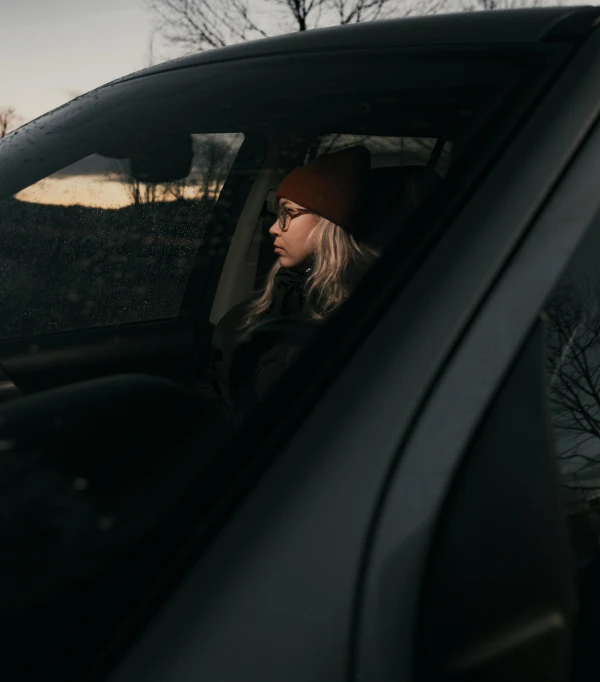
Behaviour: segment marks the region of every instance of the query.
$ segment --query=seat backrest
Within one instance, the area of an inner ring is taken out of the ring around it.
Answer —
[[[441,176],[426,166],[405,166],[401,167],[385,167],[372,169],[370,179],[369,196],[362,221],[362,231],[360,236],[377,246],[383,246],[392,237],[402,230],[406,222],[442,180]],[[394,217],[392,222],[390,216]]]

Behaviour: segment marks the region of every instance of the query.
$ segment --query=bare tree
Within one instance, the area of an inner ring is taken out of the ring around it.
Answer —
[[[232,164],[232,158],[235,154],[239,145],[233,139],[223,135],[195,135],[194,148],[194,167],[191,180],[195,186],[199,187],[198,194],[212,201],[218,196]]]
[[[287,33],[305,31],[314,28],[336,25],[344,25],[394,17],[441,12],[448,0],[264,0],[260,9],[250,0],[147,0],[148,5],[155,15],[158,29],[167,41],[187,52],[220,47],[249,40]]]
[[[148,39],[148,43],[146,59],[146,65],[148,68],[153,66],[157,63],[156,56],[156,40],[158,29],[157,27],[153,27],[151,31]]]
[[[126,186],[130,199],[133,205],[138,206],[145,204],[153,203],[158,200],[158,188],[156,184],[143,182],[135,177],[129,165],[129,161],[124,163],[125,168],[120,167],[120,165],[115,165],[112,174],[109,178],[110,182],[116,179]]]
[[[113,161],[107,180],[122,183],[126,188],[132,205],[141,206],[186,198],[187,190],[192,189],[195,197],[213,200],[217,197],[226,178],[239,145],[235,138],[220,134],[194,135],[194,153],[192,167],[188,176],[179,180],[155,183],[141,181],[134,176],[129,160]]]
[[[557,0],[461,0],[460,4],[458,8],[463,11],[489,11],[505,9],[515,9],[537,7],[557,5]]]
[[[0,140],[21,124],[23,120],[21,116],[18,115],[14,107],[9,106],[0,109]]]
[[[544,312],[546,323],[546,368],[549,379],[549,396],[557,435],[559,460],[565,473],[572,482],[565,482],[566,486],[583,492],[600,490],[600,400],[600,287],[597,281],[587,283],[585,287],[566,284],[556,291]]]

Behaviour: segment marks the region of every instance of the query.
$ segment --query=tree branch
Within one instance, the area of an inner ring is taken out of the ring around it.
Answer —
[[[161,32],[168,42],[188,48],[192,51],[223,46],[256,38],[263,38],[280,32],[273,27],[271,22],[261,21],[260,12],[251,10],[251,0],[145,0],[158,21],[157,30]],[[384,18],[436,13],[444,6],[443,0],[353,0],[264,0],[264,14],[270,17],[276,16],[285,17],[284,25],[294,32],[300,32],[324,26],[358,23]]]

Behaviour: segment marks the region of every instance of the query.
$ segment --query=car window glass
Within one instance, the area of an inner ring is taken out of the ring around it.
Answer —
[[[371,169],[389,169],[415,167],[424,171],[428,168],[433,153],[437,155],[431,170],[443,178],[447,173],[450,165],[452,142],[436,138],[421,138],[398,136],[385,136],[336,133],[320,136],[309,144],[304,161],[308,162],[322,155],[330,154],[357,145],[364,145],[371,152]],[[273,263],[272,240],[267,233],[276,216],[277,205],[273,189],[266,202],[262,223],[255,236],[254,249],[249,249],[248,258],[257,258],[257,265],[255,281],[255,288],[260,287],[269,268]],[[381,188],[384,201],[397,195],[398,191],[405,192],[401,178],[396,182]],[[381,203],[378,195],[373,203]],[[435,146],[439,144],[439,153]],[[426,196],[424,191],[421,201]]]
[[[600,250],[600,231],[592,230],[586,237],[549,299],[542,314],[545,324],[546,367],[549,399],[556,437],[557,451],[568,518],[573,537],[575,554],[578,562],[584,563],[600,555],[600,268],[597,257]]]
[[[423,83],[407,92],[387,86],[384,92],[368,91],[364,82],[353,92],[340,92],[341,86],[336,80],[336,88],[313,87],[302,107],[292,106],[292,97],[282,83],[269,115],[279,140],[297,153],[284,158],[281,148],[276,151],[262,190],[263,211],[257,223],[242,226],[246,232],[243,239],[238,225],[225,268],[236,253],[236,269],[220,282],[211,317],[217,328],[213,339],[219,359],[213,364],[224,402],[235,402],[228,375],[242,376],[231,369],[229,351],[232,343],[239,355],[260,374],[263,393],[274,386],[298,353],[286,351],[289,343],[283,343],[283,351],[268,356],[268,363],[257,364],[250,344],[238,349],[231,338],[257,319],[240,312],[256,296],[264,295],[263,302],[267,310],[277,310],[275,296],[286,289],[274,270],[282,260],[274,250],[274,233],[269,232],[276,221],[277,202],[274,198],[278,182],[295,168],[357,145],[364,145],[369,151],[371,170],[365,183],[365,200],[352,234],[361,253],[354,261],[353,272],[356,276],[348,287],[346,298],[356,287],[374,263],[389,250],[400,247],[401,260],[395,260],[396,270],[408,263],[418,244],[434,234],[439,216],[465,188],[460,174],[474,171],[481,160],[481,151],[500,129],[502,121],[494,118],[500,104],[508,111],[513,97],[518,97],[519,68],[516,63],[498,63],[495,70],[477,73],[467,87],[455,88],[436,74],[436,86],[428,91]],[[235,393],[255,396],[260,386],[252,386],[256,373],[251,369]],[[302,313],[310,323],[319,321],[319,316],[305,299]],[[238,272],[242,287],[231,282]],[[434,191],[440,199],[427,201]],[[293,340],[294,352],[303,344]],[[298,87],[294,84],[293,92],[297,103]],[[266,335],[269,315],[265,313]],[[261,349],[258,341],[253,350]],[[230,296],[219,296],[227,290]]]
[[[0,305],[0,339],[177,317],[196,254],[202,241],[206,223],[243,139],[242,133],[193,134],[193,159],[188,176],[172,182],[145,182],[135,178],[130,161],[96,154],[87,156],[23,189],[3,202],[0,214],[0,277],[3,283]]]
[[[575,680],[597,679],[600,674],[600,659],[597,652],[597,639],[600,632],[600,266],[598,260],[600,249],[600,231],[595,224],[585,236],[547,301],[541,313],[545,331],[545,363],[548,401],[555,439],[555,447],[559,468],[561,488],[577,583],[579,604],[574,642]]]
[[[424,201],[440,181],[454,188],[446,195],[463,200],[473,180],[463,179],[458,161],[470,172],[474,164],[489,164],[514,125],[509,115],[524,110],[524,91],[515,89],[522,73],[518,60],[494,53],[485,65],[470,53],[453,60],[428,55],[421,65],[412,53],[396,64],[398,83],[391,82],[389,53],[368,63],[361,51],[358,68],[348,68],[348,55],[314,56],[320,78],[298,54],[271,70],[266,60],[239,60],[215,66],[217,77],[189,85],[193,69],[174,69],[154,87],[145,88],[143,76],[114,86],[107,97],[107,116],[83,120],[77,130],[86,145],[95,126],[109,128],[111,111],[135,124],[141,101],[151,103],[158,122],[166,120],[186,131],[204,131],[194,142],[195,161],[184,182],[150,184],[132,180],[133,166],[123,166],[117,149],[97,156],[82,152],[74,163],[23,187],[2,206],[0,265],[11,279],[0,305],[0,330],[5,337],[176,317],[207,223],[209,248],[197,258],[216,263],[209,288],[220,286],[221,260],[249,266],[231,269],[227,287],[233,290],[243,276],[240,298],[223,307],[219,323],[251,294],[261,259],[253,245],[257,229],[267,250],[266,273],[276,260],[265,203],[267,192],[309,157],[361,142],[367,146],[382,182],[369,183],[369,238],[380,238],[382,256],[372,261],[386,282],[397,277],[410,250],[387,244],[403,232],[408,217],[423,207],[443,211],[445,202]],[[199,352],[211,351],[211,370],[220,362],[223,381],[235,395],[235,418],[220,432],[228,396],[216,390],[200,397],[210,404],[179,411],[174,400],[154,417],[136,400],[135,418],[117,407],[101,433],[109,432],[118,414],[123,418],[124,443],[132,450],[119,459],[108,436],[91,454],[69,433],[56,449],[45,448],[41,460],[35,450],[16,460],[11,493],[28,497],[36,512],[8,528],[22,564],[32,568],[26,575],[11,575],[19,587],[11,595],[9,617],[13,639],[52,655],[53,666],[42,656],[26,662],[58,670],[63,660],[91,666],[90,648],[112,645],[113,625],[125,622],[141,604],[143,595],[132,595],[131,585],[157,587],[175,581],[195,549],[187,548],[172,565],[172,552],[204,534],[205,518],[221,515],[220,501],[231,498],[232,481],[245,491],[247,471],[258,476],[265,432],[278,444],[293,435],[280,429],[303,395],[318,401],[319,374],[299,378],[294,395],[279,403],[277,416],[259,417],[264,396],[278,399],[279,382],[304,345],[306,327],[282,324],[262,335],[240,328],[236,321],[212,334],[207,317],[194,319]],[[343,372],[343,363],[352,351],[345,342],[368,332],[364,311],[359,307],[350,328],[329,326],[345,352],[315,355]],[[301,299],[302,283],[290,276],[280,310]],[[415,243],[448,223],[435,214],[424,227],[415,223]],[[235,452],[223,445],[240,424],[254,427]],[[249,140],[268,140],[267,152],[256,159],[243,156]],[[68,631],[51,627],[66,601],[71,606]],[[484,140],[469,157],[468,151],[473,130],[485,120]],[[42,511],[58,506],[56,528],[45,525]],[[342,308],[353,291],[337,289],[330,298]],[[437,147],[444,173],[427,167]],[[378,236],[374,230],[388,218],[390,232]],[[49,553],[50,566],[38,560],[39,550]],[[310,319],[309,339],[322,321]],[[384,305],[374,290],[368,304]],[[0,175],[0,192],[11,181]],[[93,589],[77,591],[73,585],[93,585]],[[300,381],[315,379],[309,392]],[[156,447],[158,430],[168,436]],[[289,64],[291,78],[280,77]],[[21,629],[13,627],[18,613]],[[218,194],[229,169],[229,180]]]
[[[438,142],[438,138],[412,137],[399,137],[368,135],[333,134],[321,137],[316,151],[316,155],[332,152],[359,144],[366,146],[371,153],[371,163],[373,168],[412,166],[427,166]],[[440,153],[435,165],[435,171],[443,177],[446,175],[450,163],[452,143],[442,139]]]

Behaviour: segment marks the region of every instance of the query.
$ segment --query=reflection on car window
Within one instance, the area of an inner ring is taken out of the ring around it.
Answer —
[[[128,161],[92,154],[25,188],[3,203],[0,215],[0,278],[3,283],[0,305],[0,338],[14,337],[177,317],[198,248],[202,242],[204,227],[243,139],[241,134],[193,135],[193,162],[188,177],[169,183],[145,183],[135,178]]]
[[[600,268],[597,261],[600,248],[600,231],[592,228],[579,247],[542,311],[545,328],[545,358],[548,396],[553,426],[566,515],[579,589],[578,625],[575,640],[575,680],[599,679],[600,659],[597,653],[597,639],[600,632]]]
[[[558,456],[570,525],[574,533],[575,549],[578,560],[584,563],[600,554],[600,271],[595,260],[600,246],[600,235],[590,234],[547,303],[543,315],[546,322],[546,363],[549,397],[557,440]]]

